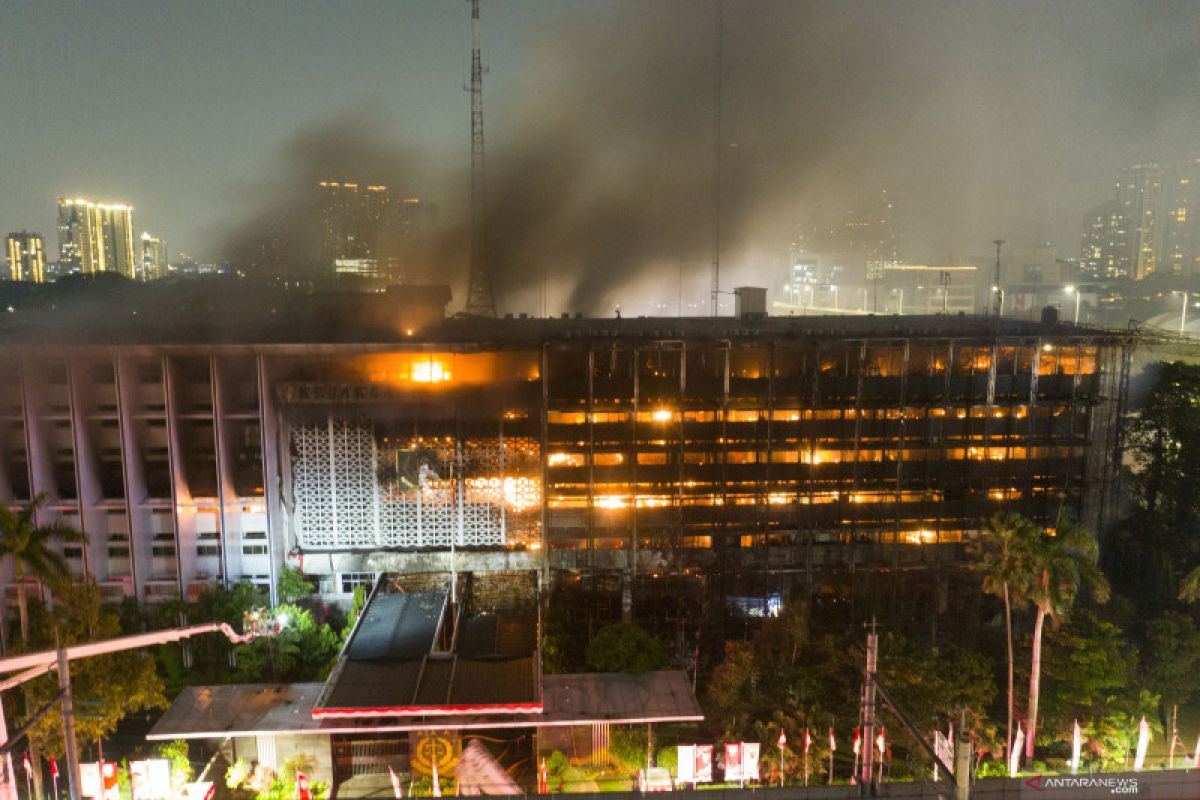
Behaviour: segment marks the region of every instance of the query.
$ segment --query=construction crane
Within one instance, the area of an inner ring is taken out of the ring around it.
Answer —
[[[484,138],[483,132],[481,39],[480,34],[480,0],[469,0],[471,12],[472,50],[471,75],[469,89],[471,100],[471,238],[469,284],[465,313],[471,316],[494,317],[496,313],[492,281],[486,258],[486,219]]]

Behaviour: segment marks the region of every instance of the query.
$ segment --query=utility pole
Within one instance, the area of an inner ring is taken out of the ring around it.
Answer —
[[[1003,312],[1003,296],[1001,286],[1001,248],[1005,241],[1000,239],[992,240],[996,248],[996,258],[994,274],[993,293],[995,296],[993,304],[993,312],[996,317],[1002,316]]]
[[[861,746],[862,755],[859,776],[860,792],[872,792],[874,767],[873,754],[875,743],[876,709],[876,691],[875,674],[877,669],[878,649],[877,623],[873,618],[867,635],[866,658],[866,666],[861,697],[861,708],[860,712],[862,733]]]
[[[486,213],[482,92],[482,81],[483,69],[481,55],[480,14],[479,0],[469,0],[471,8],[472,52],[471,77],[469,91],[471,95],[471,246],[468,294],[465,311],[468,315],[494,317],[496,313],[493,288],[485,252],[486,236],[485,213]]]
[[[74,710],[70,684],[69,659],[66,648],[60,647],[57,652],[58,680],[61,696],[65,749],[65,757],[68,781],[69,800],[81,800],[81,780],[74,721]]]

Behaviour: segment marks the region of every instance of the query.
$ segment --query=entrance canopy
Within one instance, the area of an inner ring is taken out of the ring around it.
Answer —
[[[542,685],[544,700],[541,712],[524,714],[468,714],[343,718],[314,716],[312,712],[325,686],[320,683],[278,684],[242,684],[186,687],[147,736],[147,740],[200,739],[277,734],[310,735],[398,732],[421,730],[472,730],[519,727],[556,727],[601,723],[624,724],[703,721],[702,713],[692,693],[689,679],[683,671],[657,671],[639,675],[595,673],[544,676]]]

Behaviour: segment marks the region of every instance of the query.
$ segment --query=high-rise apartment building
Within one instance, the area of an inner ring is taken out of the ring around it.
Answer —
[[[1129,233],[1130,263],[1133,278],[1140,280],[1155,272],[1158,266],[1158,254],[1159,218],[1161,213],[1163,193],[1163,173],[1157,162],[1144,162],[1121,171],[1116,184],[1116,202],[1126,220]]]
[[[1177,175],[1167,182],[1165,190],[1165,210],[1163,216],[1163,243],[1161,257],[1161,269],[1177,275],[1200,275],[1200,157],[1191,160]]]
[[[168,274],[168,253],[165,241],[145,231],[141,236],[140,278],[145,281],[153,280],[164,277]]]
[[[1127,277],[1131,275],[1131,261],[1129,245],[1129,234],[1125,217],[1117,203],[1110,201],[1090,211],[1085,219],[1080,265],[1081,272],[1088,278],[1101,280]]]
[[[83,230],[86,224],[88,200],[58,197],[57,201],[58,213],[57,227],[58,231],[59,263],[63,274],[82,271],[81,243],[83,238]]]
[[[137,277],[138,252],[134,245],[132,217],[132,207],[124,204],[97,204],[83,198],[58,198],[60,261],[70,263],[71,269],[90,274],[105,272],[116,272],[130,278]]]
[[[16,233],[10,233],[6,238],[6,249],[10,280],[43,283],[45,279],[45,267],[44,240],[41,234],[23,231]]]
[[[1085,276],[1096,279],[1114,279],[1129,278],[1140,280],[1163,268],[1170,259],[1164,248],[1164,172],[1158,163],[1152,161],[1137,164],[1121,170],[1114,184],[1114,192],[1111,200],[1090,212],[1085,219],[1080,264]],[[1184,183],[1184,189],[1189,188],[1191,183]]]
[[[362,185],[350,182],[322,181],[318,184],[321,196],[321,209],[324,238],[322,262],[335,275],[348,274],[375,278],[381,274],[381,264],[389,230],[395,217],[391,204],[388,187],[380,185]]]

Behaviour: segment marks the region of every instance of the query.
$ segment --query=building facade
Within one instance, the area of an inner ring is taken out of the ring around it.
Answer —
[[[132,279],[138,276],[139,251],[135,249],[131,206],[123,204],[98,204],[83,198],[60,198],[58,200],[58,218],[60,262],[68,266],[67,271],[78,271],[88,274],[115,272]]]
[[[6,238],[6,249],[10,280],[43,283],[46,278],[46,265],[44,249],[44,240],[41,234],[23,231],[9,234]]]
[[[1113,457],[1121,341],[1113,334],[1081,328],[966,316],[736,319],[457,319],[398,327],[390,334],[320,336],[304,324],[225,334],[217,344],[149,329],[119,337],[98,331],[87,344],[53,342],[52,327],[0,330],[0,405],[0,501],[19,504],[44,491],[54,516],[89,533],[89,544],[63,550],[73,571],[92,574],[109,592],[153,601],[180,594],[192,597],[213,580],[248,580],[269,587],[285,563],[317,577],[322,593],[336,599],[384,571],[523,569],[637,577],[664,572],[819,573],[849,563],[891,565],[955,558],[983,521],[999,510],[1017,510],[1051,527],[1063,510],[1092,523],[1102,516]]]
[[[147,281],[154,280],[164,277],[169,273],[169,264],[167,246],[164,240],[145,231],[141,236],[140,241],[141,254],[138,274],[141,280]]]

